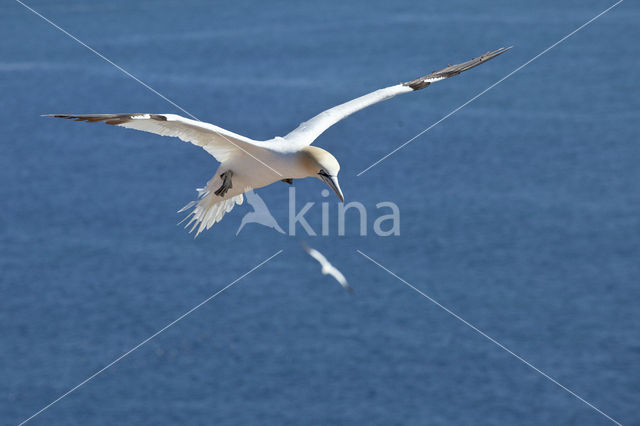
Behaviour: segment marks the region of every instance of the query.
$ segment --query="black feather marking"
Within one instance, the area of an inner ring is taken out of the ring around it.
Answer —
[[[432,72],[432,73],[411,81],[403,83],[403,85],[408,86],[414,90],[419,90],[427,87],[430,83],[428,80],[436,78],[448,78],[459,74],[467,70],[475,67],[496,57],[512,48],[510,47],[506,48],[501,48],[492,52],[488,52],[480,56],[463,63],[449,66],[437,71]]]

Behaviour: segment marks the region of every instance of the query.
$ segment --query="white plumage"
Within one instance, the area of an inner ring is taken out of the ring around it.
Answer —
[[[330,275],[346,290],[350,293],[353,293],[353,289],[351,288],[343,274],[328,261],[324,255],[317,250],[312,248],[307,245],[303,243],[302,245],[305,251],[318,262],[321,266],[321,273],[324,275]]]
[[[86,115],[54,114],[50,116],[89,122],[101,121],[109,124],[181,139],[201,147],[221,163],[214,176],[205,187],[198,190],[198,199],[186,205],[181,211],[193,209],[187,218],[192,231],[197,229],[196,236],[217,222],[236,205],[243,202],[243,193],[251,189],[256,189],[278,181],[314,177],[321,179],[333,189],[340,199],[344,201],[337,177],[340,167],[334,156],[322,149],[310,146],[317,137],[334,124],[359,110],[401,94],[423,89],[433,82],[448,78],[487,61],[509,50],[503,48],[483,55],[461,64],[450,66],[412,81],[380,89],[327,110],[304,122],[284,137],[277,137],[264,141],[257,141],[221,128],[212,124],[189,119],[175,114],[92,114]]]

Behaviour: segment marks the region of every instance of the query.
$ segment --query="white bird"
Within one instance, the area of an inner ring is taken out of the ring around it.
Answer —
[[[353,290],[342,273],[329,262],[323,254],[304,243],[302,243],[304,250],[312,257],[319,262],[322,268],[320,272],[324,275],[330,275],[337,280],[340,285],[346,290],[350,293],[353,293]]]
[[[192,208],[187,226],[192,225],[190,232],[197,228],[196,236],[205,229],[209,229],[237,204],[242,204],[243,193],[250,189],[260,188],[281,180],[290,183],[295,179],[314,177],[321,179],[334,191],[343,203],[344,198],[338,182],[339,163],[332,154],[320,148],[311,146],[315,139],[331,126],[352,114],[371,105],[391,98],[397,95],[422,89],[434,82],[448,78],[479,65],[503,53],[510,48],[501,48],[460,64],[447,67],[411,81],[380,89],[329,109],[302,123],[294,130],[285,136],[263,141],[257,141],[210,124],[186,118],[173,114],[91,114],[85,115],[51,114],[47,116],[90,122],[104,122],[108,124],[174,137],[201,147],[221,163],[214,176],[204,188],[198,189],[199,199],[186,205],[181,211]]]

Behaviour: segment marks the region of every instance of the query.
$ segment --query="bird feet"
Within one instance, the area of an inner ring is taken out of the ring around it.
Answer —
[[[230,170],[228,170],[223,173],[220,176],[223,182],[219,189],[218,189],[214,192],[216,196],[224,197],[228,190],[232,188],[232,178],[233,172]]]

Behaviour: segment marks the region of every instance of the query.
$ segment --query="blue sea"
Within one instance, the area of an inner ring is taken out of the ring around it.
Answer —
[[[40,117],[48,113],[185,113],[14,0],[0,4],[0,201],[0,424],[19,424],[75,387],[74,391],[29,420],[33,425],[286,425],[589,425],[640,424],[640,100],[639,3],[626,0],[362,175],[357,174],[612,5],[609,1],[279,1],[268,2],[27,0],[27,5],[199,119],[260,140],[283,134],[322,110],[374,90],[408,80],[506,45],[514,49],[464,74],[368,108],[330,128],[314,144],[333,152],[341,164],[341,185],[347,201],[361,202],[368,213],[364,237],[355,210],[347,211],[344,236],[338,233],[338,198],[322,196],[323,182],[312,178],[295,182],[297,210],[313,202],[305,218],[318,235],[310,237],[298,223],[294,236],[252,223],[235,234],[250,205],[239,206],[196,239],[177,224],[183,216],[176,213],[215,172],[218,163],[202,149],[178,140],[130,130]],[[281,227],[289,231],[289,186],[279,182],[257,191]],[[321,251],[347,278],[356,293],[349,295],[300,248],[301,240]],[[373,222],[388,211],[375,206],[384,201],[398,205],[401,235],[376,236]],[[106,369],[102,369],[208,298],[207,302]],[[321,235],[324,202],[330,235]],[[281,254],[243,276],[280,250]]]

